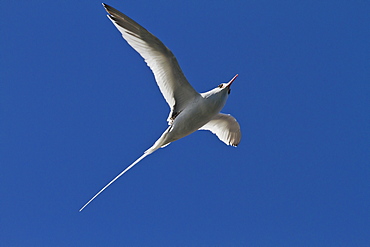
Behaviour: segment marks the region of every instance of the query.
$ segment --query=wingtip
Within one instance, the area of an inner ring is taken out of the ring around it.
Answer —
[[[104,3],[102,3],[102,5],[106,11],[107,12],[109,13],[108,9],[110,6]]]
[[[234,146],[232,147],[236,147],[240,144],[238,143],[231,143],[228,145]]]
[[[109,9],[113,9],[110,5],[103,3],[102,4],[102,5],[105,9],[108,13],[109,11]]]

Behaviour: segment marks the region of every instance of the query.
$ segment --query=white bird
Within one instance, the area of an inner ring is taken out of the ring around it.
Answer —
[[[240,127],[235,118],[229,115],[220,113],[230,93],[230,87],[238,75],[236,75],[227,83],[222,83],[215,88],[205,93],[199,93],[189,84],[182,71],[174,55],[161,41],[136,22],[119,11],[108,5],[103,3],[104,7],[108,13],[108,17],[120,32],[129,45],[141,55],[154,74],[157,83],[161,91],[171,110],[167,120],[169,126],[155,143],[140,157],[112,180],[90,199],[79,211],[81,211],[92,201],[109,186],[141,160],[158,149],[166,146],[169,144],[198,130],[209,130],[216,135],[222,141],[228,145],[237,146],[241,139],[241,134]]]

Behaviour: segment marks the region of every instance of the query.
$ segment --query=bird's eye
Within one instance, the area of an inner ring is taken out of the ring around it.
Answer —
[[[218,85],[219,88],[222,88],[223,86],[223,84]]]

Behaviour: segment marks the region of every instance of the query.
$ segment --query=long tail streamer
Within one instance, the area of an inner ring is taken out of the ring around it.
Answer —
[[[99,195],[108,187],[119,178],[134,166],[147,156],[153,152],[152,150],[148,150],[141,156],[129,166],[118,175],[106,185],[97,193],[78,211],[80,212],[88,205]]]

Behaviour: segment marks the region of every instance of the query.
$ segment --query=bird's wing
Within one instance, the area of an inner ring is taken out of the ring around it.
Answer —
[[[196,97],[200,97],[200,94],[189,84],[182,71],[174,55],[161,41],[140,25],[133,20],[114,8],[103,3],[104,7],[109,14],[108,17],[122,34],[123,38],[142,56],[147,64],[151,69],[162,94],[169,105],[171,109],[169,117],[169,121],[178,115],[178,113],[184,109],[186,105]]]
[[[211,120],[206,124],[199,129],[202,130],[208,130],[217,135],[218,138],[222,141],[228,145],[237,146],[240,142],[241,138],[241,134],[240,127],[238,123],[235,118],[230,115],[219,113]]]

